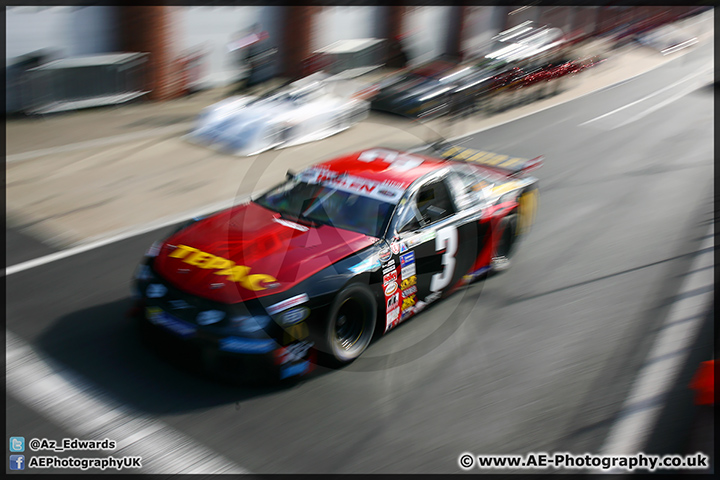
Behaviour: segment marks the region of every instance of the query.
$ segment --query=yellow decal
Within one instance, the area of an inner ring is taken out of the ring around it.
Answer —
[[[451,158],[455,160],[464,160],[470,162],[503,168],[513,169],[518,168],[528,160],[518,157],[511,157],[504,155],[483,151],[478,151],[473,149],[454,146],[441,153],[441,156]]]
[[[251,268],[243,265],[236,265],[233,261],[201,251],[195,248],[184,245],[178,245],[176,249],[168,255],[171,258],[176,258],[181,259],[185,263],[205,269],[212,269],[219,270],[213,273],[219,275],[228,276],[231,281],[239,283],[248,290],[257,291],[266,289],[261,283],[269,283],[277,281],[273,276],[265,274],[249,274]]]
[[[405,290],[407,288],[416,284],[416,276],[414,275],[406,279],[402,280],[401,287],[402,290]]]
[[[516,181],[510,181],[499,185],[492,190],[493,194],[499,196],[515,189],[519,187],[520,182]]]
[[[308,337],[309,333],[307,324],[304,321],[285,328],[284,327],[283,344],[286,345],[293,342],[297,340],[302,340]]]
[[[409,297],[404,299],[403,302],[401,309],[403,311],[415,305],[416,301],[415,299],[415,295],[413,295]]]
[[[443,158],[444,157],[450,157],[457,153],[458,152],[463,150],[463,147],[454,146],[442,153]]]
[[[534,221],[537,209],[538,201],[538,189],[532,189],[522,194],[519,200],[519,217],[517,234],[520,235],[528,232]]]

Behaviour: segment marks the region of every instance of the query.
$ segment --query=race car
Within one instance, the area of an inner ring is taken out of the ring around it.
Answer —
[[[286,147],[318,140],[338,133],[356,124],[367,116],[370,104],[359,96],[363,86],[360,82],[345,78],[340,75],[332,76],[319,72],[261,97],[243,96],[234,96],[206,108],[199,115],[192,130],[185,138],[191,142],[211,147],[224,153],[243,156],[255,155],[276,147]]]
[[[253,200],[188,223],[167,238],[151,246],[137,270],[132,288],[137,301],[133,311],[143,334],[151,343],[164,341],[196,357],[211,371],[246,378],[269,376],[276,379],[297,378],[310,372],[318,362],[335,367],[355,361],[368,347],[372,339],[386,333],[480,276],[508,268],[519,239],[529,231],[537,210],[538,180],[529,173],[542,164],[542,156],[530,160],[444,144],[436,144],[433,156],[407,153],[387,148],[372,148],[306,168]]]
[[[504,62],[485,63],[481,66],[469,63],[459,64],[451,59],[439,58],[413,68],[399,72],[386,78],[377,84],[377,94],[372,98],[371,107],[374,110],[390,113],[416,119],[432,119],[461,110],[472,105],[476,97],[490,89],[494,76],[504,66]]]

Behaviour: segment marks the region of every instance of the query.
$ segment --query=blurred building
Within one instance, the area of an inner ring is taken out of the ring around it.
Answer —
[[[465,58],[480,54],[494,34],[528,20],[561,28],[570,37],[576,40],[619,31],[640,24],[661,24],[692,12],[696,7],[610,6],[577,7],[573,6],[541,7],[474,6],[140,6],[6,7],[6,56],[8,65],[30,54],[43,52],[44,58],[62,58],[116,52],[144,52],[149,54],[143,81],[151,99],[164,100],[187,93],[189,82],[200,88],[222,86],[236,81],[241,68],[228,46],[255,25],[260,25],[271,47],[277,49],[274,74],[290,77],[302,76],[304,61],[317,51],[340,40],[365,39],[390,39],[400,43],[410,65],[443,55]]]

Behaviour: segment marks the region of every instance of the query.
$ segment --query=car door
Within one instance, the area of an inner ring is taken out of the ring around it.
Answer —
[[[460,212],[447,181],[447,173],[426,179],[407,193],[391,224],[389,233],[391,250],[397,260],[397,280],[400,287],[401,321],[420,311],[427,305],[448,294],[469,271],[477,255],[477,234],[475,225],[469,220],[465,212]]]

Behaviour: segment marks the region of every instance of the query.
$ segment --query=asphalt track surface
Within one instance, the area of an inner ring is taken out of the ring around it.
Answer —
[[[225,385],[164,360],[141,346],[125,313],[130,306],[129,287],[134,268],[147,247],[171,228],[140,235],[6,277],[8,331],[129,409],[161,421],[252,473],[458,473],[459,453],[496,454],[567,451],[579,454],[599,451],[665,314],[713,217],[713,87],[702,87],[644,115],[647,110],[682,90],[684,84],[595,121],[580,125],[657,91],[706,66],[707,51],[699,50],[622,84],[460,140],[462,145],[529,158],[544,153],[547,162],[537,173],[541,188],[539,211],[534,228],[523,242],[510,271],[471,285],[380,339],[356,362],[340,371],[320,372],[298,384],[280,388]],[[7,396],[7,433],[28,438],[72,437],[71,431]],[[46,248],[12,233],[8,247],[8,266],[32,258]]]

